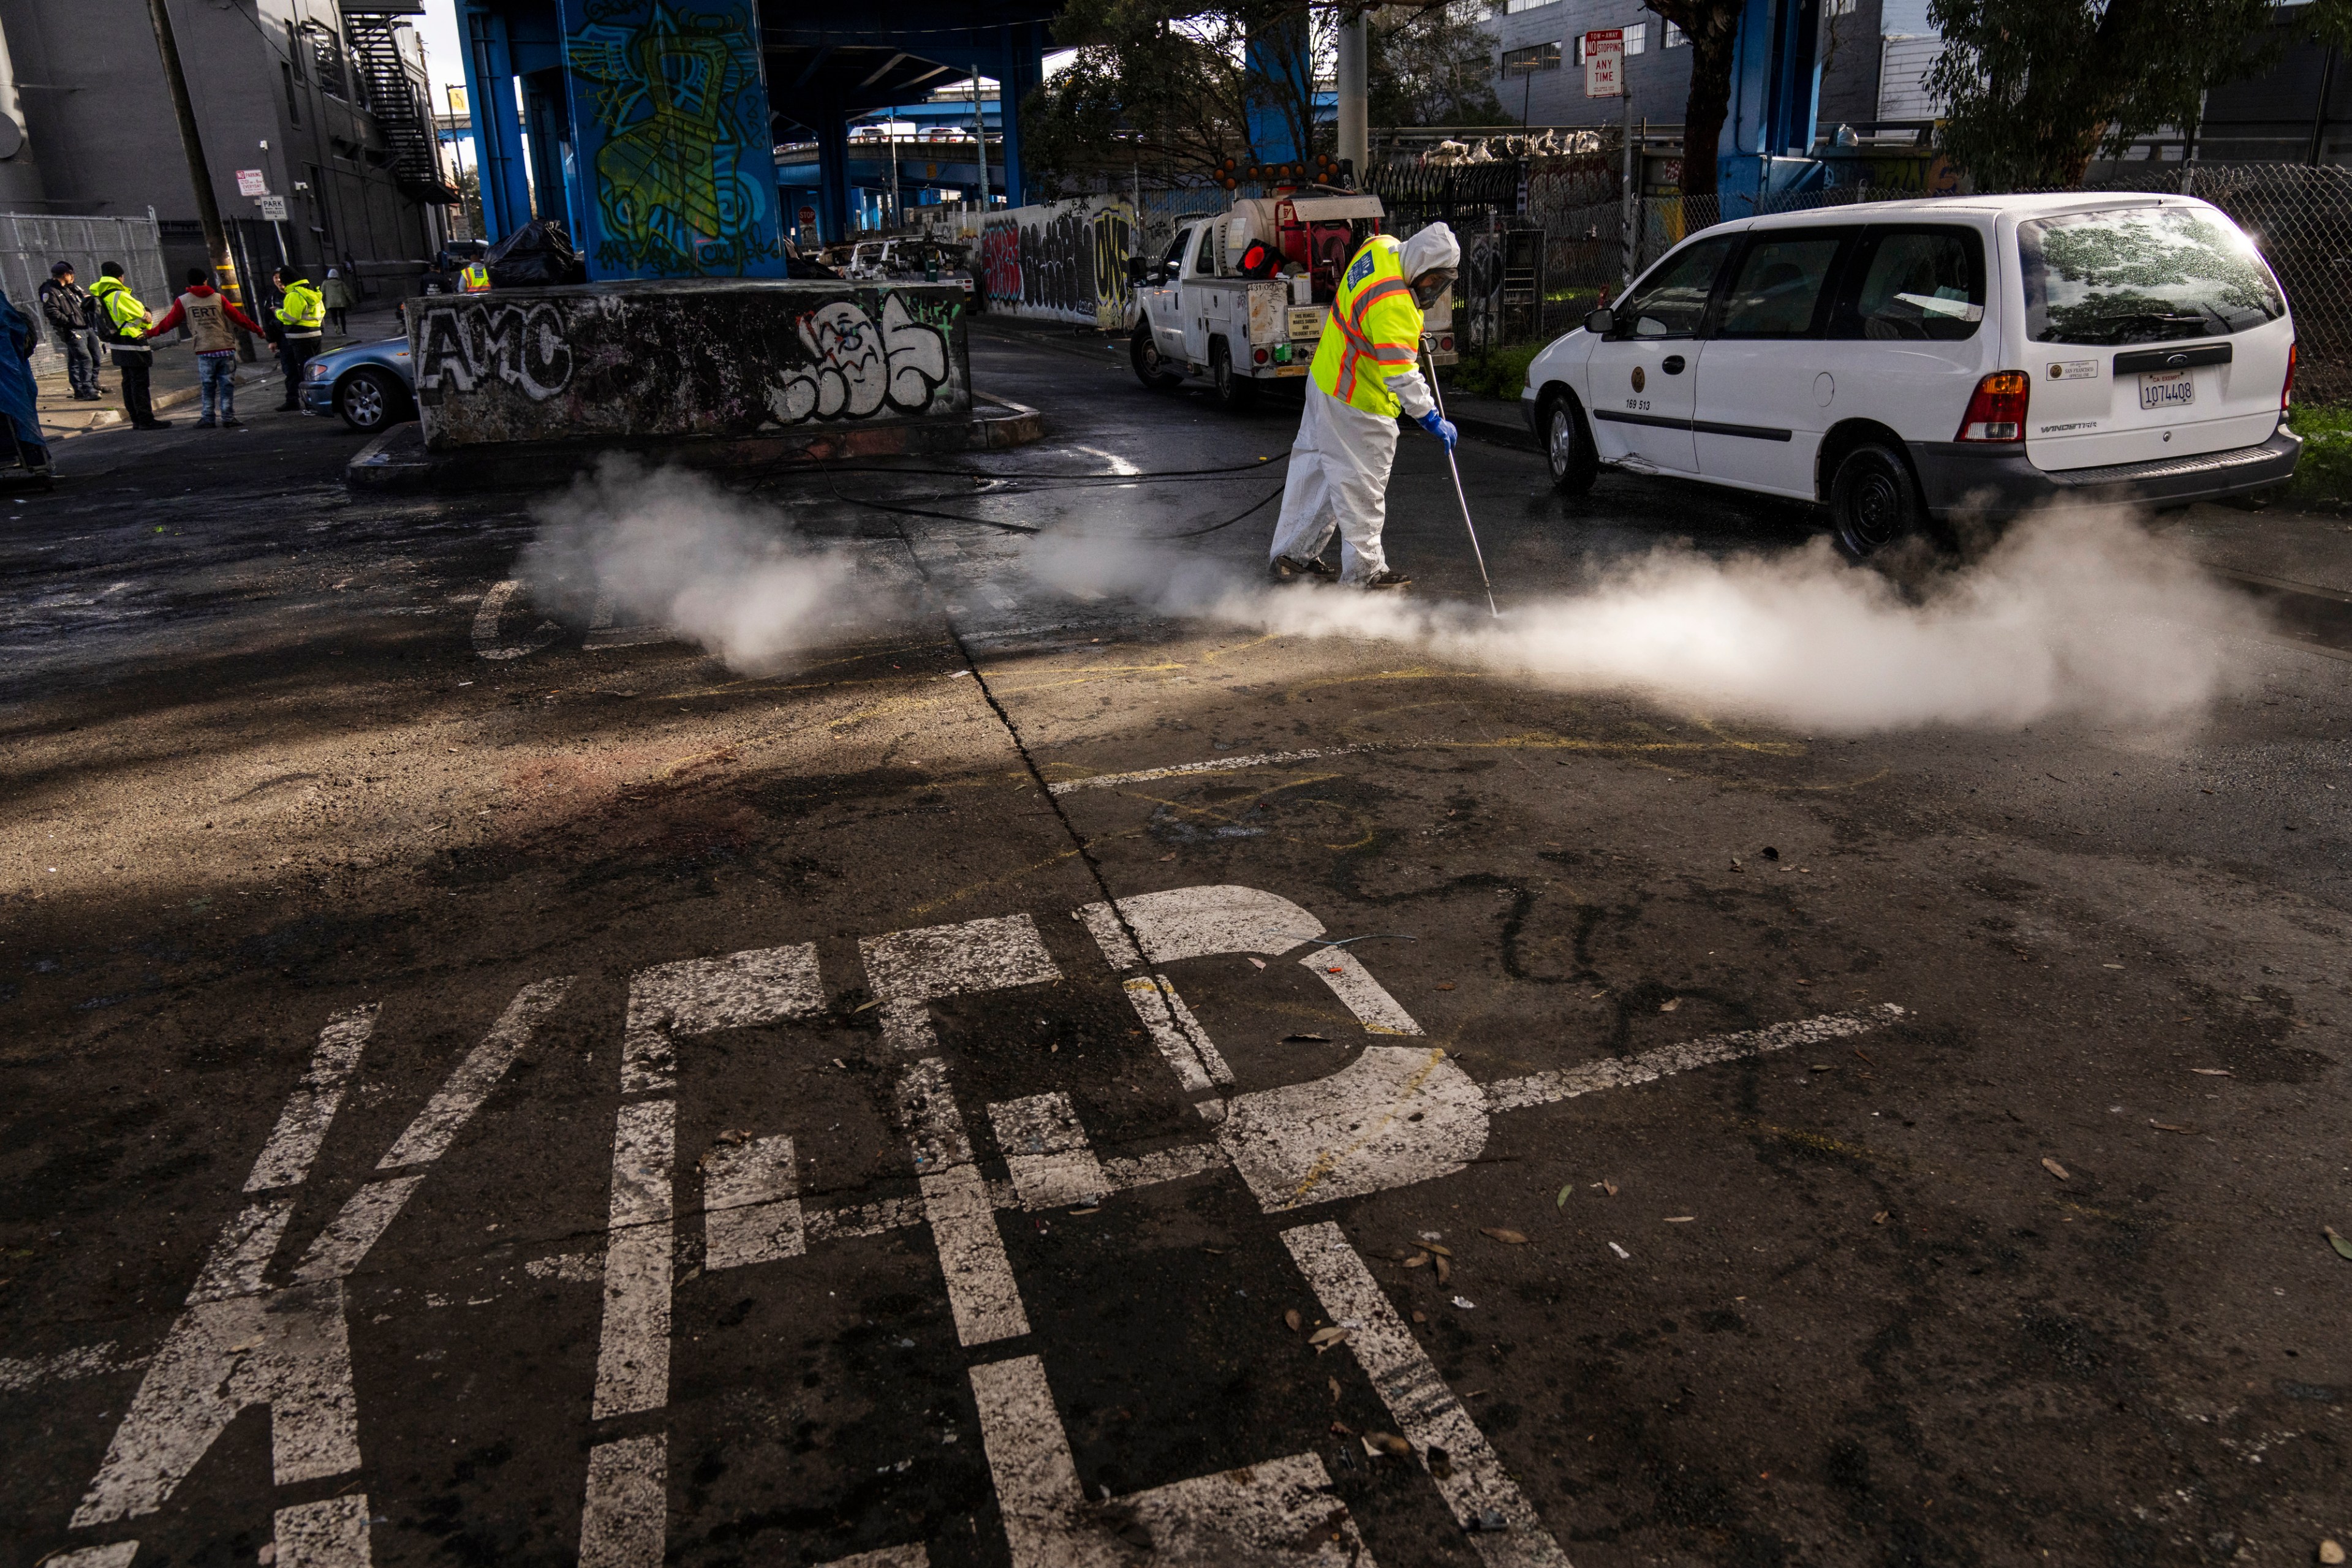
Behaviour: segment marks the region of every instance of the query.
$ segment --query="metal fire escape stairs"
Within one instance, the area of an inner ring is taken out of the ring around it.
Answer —
[[[363,102],[384,140],[383,166],[390,168],[403,193],[425,201],[446,204],[458,200],[457,193],[450,187],[439,159],[436,132],[400,51],[396,33],[399,24],[394,15],[358,11],[347,5],[342,16]]]

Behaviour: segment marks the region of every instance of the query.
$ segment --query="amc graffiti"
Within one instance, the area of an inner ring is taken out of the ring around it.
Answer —
[[[560,393],[571,381],[574,361],[560,314],[553,306],[541,302],[528,307],[473,305],[429,310],[421,323],[416,364],[419,392],[470,392],[492,380],[518,389],[536,403]]]

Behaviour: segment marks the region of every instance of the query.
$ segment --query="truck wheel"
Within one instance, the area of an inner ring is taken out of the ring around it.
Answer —
[[[1599,465],[1592,439],[1580,410],[1567,392],[1554,392],[1542,403],[1538,424],[1544,436],[1547,463],[1555,487],[1563,497],[1580,497],[1590,491],[1597,478]]]
[[[1155,338],[1148,323],[1138,326],[1132,336],[1130,346],[1130,362],[1136,375],[1147,389],[1161,392],[1172,391],[1182,380],[1182,373],[1170,369],[1158,349]]]
[[[1255,404],[1258,389],[1255,382],[1234,372],[1229,349],[1223,339],[1216,339],[1211,343],[1211,370],[1216,402],[1229,412],[1239,413],[1249,411]]]
[[[1837,547],[1849,559],[1859,562],[1917,531],[1924,515],[1916,484],[1902,455],[1883,444],[1870,443],[1856,447],[1844,455],[1835,470],[1830,491],[1831,521]]]

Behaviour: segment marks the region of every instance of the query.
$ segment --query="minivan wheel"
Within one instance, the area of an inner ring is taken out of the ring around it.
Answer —
[[[1181,382],[1181,372],[1171,371],[1158,349],[1152,329],[1147,323],[1138,326],[1131,338],[1130,362],[1135,374],[1147,389],[1163,392],[1171,390]]]
[[[1587,494],[1596,481],[1599,468],[1596,450],[1579,412],[1567,393],[1553,393],[1541,407],[1538,423],[1544,436],[1546,460],[1555,488],[1564,496],[1573,497]]]
[[[1861,561],[1919,530],[1924,515],[1916,487],[1903,456],[1883,444],[1871,443],[1855,447],[1840,461],[1831,486],[1830,508],[1833,534],[1840,551],[1852,560]]]
[[[1222,339],[1211,342],[1212,379],[1217,402],[1230,413],[1245,413],[1255,404],[1258,389],[1254,382],[1234,372],[1228,346]]]

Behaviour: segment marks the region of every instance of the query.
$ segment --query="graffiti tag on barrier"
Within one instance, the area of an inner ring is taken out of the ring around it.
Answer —
[[[1126,268],[1138,235],[1134,212],[1122,202],[1095,209],[1084,202],[1025,209],[987,219],[981,242],[981,284],[992,307],[1089,322],[1108,329],[1125,325],[1135,298]]]
[[[527,307],[475,305],[431,309],[425,314],[415,365],[419,393],[469,392],[493,380],[519,389],[533,402],[542,402],[561,392],[572,379],[574,361],[559,312],[547,303]]]
[[[790,371],[770,389],[768,402],[778,420],[796,424],[809,419],[868,418],[887,404],[903,413],[920,413],[929,406],[934,391],[948,378],[949,356],[946,334],[937,326],[913,319],[897,294],[887,297],[878,324],[858,303],[844,300],[830,302],[799,319],[796,333],[810,362]]]

